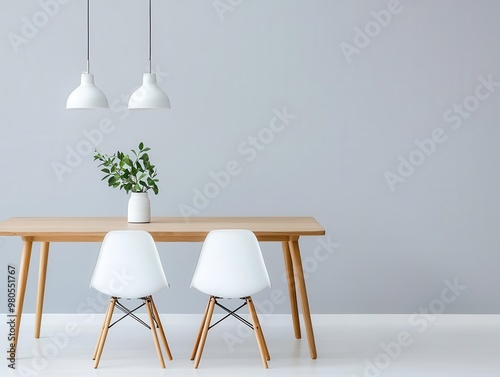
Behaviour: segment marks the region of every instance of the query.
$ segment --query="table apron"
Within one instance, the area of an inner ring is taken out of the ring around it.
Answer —
[[[26,236],[22,236],[22,241],[41,242],[102,242],[104,238],[105,234],[87,235],[55,235],[43,234],[45,235]],[[202,242],[206,239],[206,234],[194,235],[188,235],[178,234],[168,235],[162,234],[158,235],[153,233],[151,235],[156,242]],[[299,235],[257,235],[258,240],[262,242],[273,242],[294,241],[299,239]]]

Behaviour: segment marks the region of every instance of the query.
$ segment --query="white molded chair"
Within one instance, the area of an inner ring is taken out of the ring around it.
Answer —
[[[90,286],[103,293],[111,296],[104,323],[93,356],[95,361],[94,368],[98,366],[109,328],[125,317],[130,316],[151,330],[161,367],[165,369],[165,365],[157,334],[157,328],[170,361],[172,357],[152,295],[162,289],[169,286],[165,276],[155,243],[152,237],[148,232],[135,230],[124,230],[122,231],[112,231],[106,234],[102,244],[92,278]],[[127,309],[119,300],[121,299],[140,299],[144,302],[133,310]],[[150,324],[148,325],[133,313],[142,306],[146,306]],[[110,325],[115,306],[126,314]]]
[[[194,368],[198,367],[206,340],[208,330],[229,316],[235,317],[254,330],[264,366],[268,367],[267,361],[271,359],[251,296],[256,293],[270,286],[270,281],[258,241],[254,233],[248,230],[234,229],[227,230],[215,230],[210,232],[205,239],[192,281],[191,286],[210,296],[190,359],[195,361]],[[219,303],[219,299],[234,298],[244,300],[243,304],[235,310],[230,310]],[[211,320],[215,305],[219,306],[228,313],[223,319],[210,326]],[[251,323],[235,313],[245,305],[248,305],[251,319]]]

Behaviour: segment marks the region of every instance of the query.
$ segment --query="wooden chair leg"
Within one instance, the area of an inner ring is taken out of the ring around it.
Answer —
[[[269,351],[265,339],[261,325],[258,322],[259,334],[260,338],[261,338],[265,353],[267,361],[269,361],[271,360]],[[256,316],[257,318],[257,313]]]
[[[104,326],[102,335],[99,340],[98,348],[95,360],[94,367],[95,368],[97,368],[100,360],[106,339],[112,317],[113,312],[116,301],[116,298],[112,297],[110,301],[110,307],[109,312],[106,318]]]
[[[201,323],[193,349],[190,358],[190,360],[194,360],[199,344],[204,327],[211,300],[209,298]]]
[[[102,325],[98,340],[94,351],[92,359],[95,360],[96,358],[99,347],[101,341],[105,326],[105,324],[109,315],[110,311],[113,306],[112,302],[110,299],[105,315],[103,325]]]
[[[251,297],[247,297],[247,302],[255,333],[257,342],[260,350],[262,361],[265,368],[268,368],[268,364],[267,361],[269,357],[269,353],[267,349],[267,345],[265,343],[256,311],[252,301]]]
[[[263,332],[262,327],[259,320],[258,315],[252,300],[251,308],[253,311],[255,316],[255,320],[258,326],[258,333],[262,341],[262,345],[263,344],[266,357],[267,361],[269,361],[271,360],[270,355],[265,338]]]
[[[208,309],[204,323],[203,329],[197,350],[195,360],[194,368],[198,368],[206,340],[209,328],[215,305],[215,297],[211,296],[209,304]]]
[[[271,359],[269,351],[267,345],[262,329],[262,327],[258,327],[260,328],[260,335],[262,339],[263,344],[265,349],[267,360],[268,361],[272,360]]]
[[[151,302],[151,297],[147,297],[146,300],[146,307],[147,311],[150,321],[151,330],[153,338],[157,352],[158,358],[160,362],[161,367],[165,369],[165,365],[160,346],[156,331],[156,328],[152,313]]]
[[[250,313],[253,321],[255,322],[257,326],[254,326],[254,330],[261,340],[261,345],[262,343],[265,353],[265,354],[267,361],[270,361],[270,356],[263,332],[262,327],[259,320],[253,301],[250,296],[250,298],[248,299],[252,300],[248,304]],[[253,317],[252,315],[253,312]]]
[[[161,321],[161,320],[156,307],[153,299],[151,295],[151,302],[154,316],[156,320],[162,341],[166,351],[168,359],[171,360],[173,359],[164,331]]]

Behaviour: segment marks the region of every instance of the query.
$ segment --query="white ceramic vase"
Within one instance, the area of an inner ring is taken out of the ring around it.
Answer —
[[[150,223],[151,219],[151,215],[150,202],[147,192],[141,193],[132,192],[128,202],[128,223]]]

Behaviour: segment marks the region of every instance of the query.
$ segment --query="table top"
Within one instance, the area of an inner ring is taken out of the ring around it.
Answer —
[[[0,222],[0,236],[19,236],[26,240],[46,242],[61,242],[102,241],[106,233],[113,230],[128,230],[132,229],[149,231],[156,241],[203,241],[210,230],[218,229],[248,229],[254,232],[260,241],[284,241],[296,239],[301,236],[320,236],[325,234],[325,229],[312,217],[192,217],[188,218],[178,217],[153,217],[151,223],[143,224],[128,223],[126,217],[33,217],[25,218],[19,217]]]

